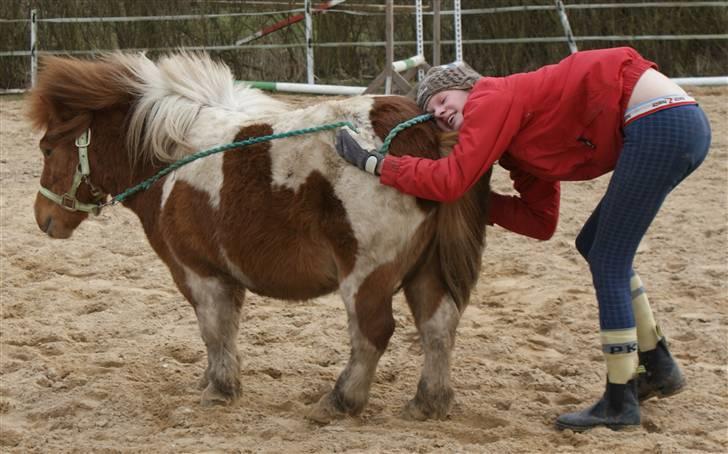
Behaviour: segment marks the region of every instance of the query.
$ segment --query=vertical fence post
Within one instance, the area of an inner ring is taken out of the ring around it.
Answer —
[[[455,43],[455,61],[463,61],[462,48],[462,36],[461,13],[461,0],[454,0],[454,9]]]
[[[306,44],[307,66],[307,84],[314,84],[314,62],[313,41],[312,36],[313,32],[312,27],[312,23],[311,0],[305,0],[305,34]]]
[[[386,74],[385,79],[385,94],[392,94],[392,66],[394,59],[393,41],[394,33],[393,0],[387,0],[386,5],[386,63],[385,70]]]
[[[416,54],[424,56],[423,24],[423,9],[422,0],[416,0],[415,6],[416,8]],[[420,81],[424,78],[424,70],[419,69],[417,73],[417,80]]]
[[[37,10],[32,8],[30,15],[30,61],[31,83],[31,87],[35,87],[37,78],[38,59],[37,54]]]
[[[555,0],[556,8],[558,12],[559,16],[566,38],[570,51],[572,54],[578,51],[578,49],[576,44],[564,6],[562,0]]]
[[[440,5],[440,0],[433,0],[433,38],[432,42],[433,50],[433,55],[432,64],[436,66],[440,65],[441,39],[441,28]]]

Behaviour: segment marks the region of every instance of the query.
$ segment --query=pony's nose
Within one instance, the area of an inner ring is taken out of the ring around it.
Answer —
[[[46,217],[43,223],[39,223],[39,227],[44,233],[48,233],[50,229],[52,222],[51,216],[47,216],[49,217]]]

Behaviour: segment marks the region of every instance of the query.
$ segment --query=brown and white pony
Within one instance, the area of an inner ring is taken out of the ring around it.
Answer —
[[[424,353],[424,365],[415,397],[405,406],[404,416],[417,419],[446,417],[454,395],[449,381],[451,353],[457,326],[479,272],[484,241],[489,177],[484,177],[468,195],[454,204],[438,204],[416,199],[379,184],[377,179],[342,161],[335,150],[333,130],[268,142],[199,159],[173,172],[147,190],[123,201],[139,218],[152,247],[168,267],[178,288],[194,307],[209,361],[201,381],[202,404],[226,403],[240,395],[239,355],[236,343],[240,313],[246,291],[286,300],[304,300],[339,291],[348,315],[351,355],[333,390],[311,408],[308,416],[319,423],[363,411],[377,364],[394,330],[392,296],[403,288],[420,335]],[[28,97],[30,117],[36,127],[46,132],[39,144],[45,159],[40,185],[60,196],[71,187],[80,159],[75,140],[87,130],[92,133],[87,153],[90,174],[79,184],[76,199],[89,204],[121,192],[160,170],[169,162],[199,150],[247,138],[348,120],[376,147],[394,126],[421,113],[412,102],[402,97],[358,97],[324,102],[297,110],[258,91],[235,83],[229,69],[204,55],[178,54],[164,57],[155,63],[142,55],[113,54],[94,61],[55,57],[45,59],[37,84]],[[40,228],[52,238],[67,238],[89,214],[61,206],[39,192],[35,202],[35,217]],[[389,148],[393,155],[414,154],[436,159],[443,143],[432,121],[402,131]]]

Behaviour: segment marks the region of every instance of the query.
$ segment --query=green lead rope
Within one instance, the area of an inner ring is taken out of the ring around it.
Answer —
[[[348,127],[357,133],[356,127],[351,122],[343,121],[314,127],[306,128],[280,133],[250,138],[242,141],[234,142],[198,152],[185,157],[171,164],[151,177],[113,197],[110,201],[100,206],[114,205],[123,201],[135,194],[147,189],[157,181],[171,172],[191,162],[204,157],[234,149],[277,139],[302,135],[344,127]],[[431,114],[424,114],[401,123],[391,130],[385,139],[379,153],[386,154],[393,138],[402,130],[433,118]]]
[[[191,162],[201,158],[233,149],[268,141],[275,139],[290,137],[339,128],[346,126],[356,131],[355,127],[351,122],[345,121],[315,127],[307,128],[281,133],[250,138],[242,141],[234,142],[198,152],[185,157],[171,164],[151,177],[115,196],[105,205],[113,205],[118,203],[141,191],[146,190],[157,181],[171,172]]]
[[[390,145],[395,136],[401,131],[405,129],[415,125],[429,120],[433,118],[433,115],[429,113],[423,114],[401,123],[391,130],[384,140],[383,144],[378,151],[379,153],[383,155],[387,154]]]

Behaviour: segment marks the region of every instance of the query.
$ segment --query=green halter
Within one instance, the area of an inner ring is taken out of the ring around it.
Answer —
[[[39,191],[42,195],[69,211],[79,211],[99,215],[102,206],[101,201],[106,196],[89,181],[90,169],[88,158],[88,147],[90,143],[91,135],[90,129],[83,132],[75,141],[75,145],[78,149],[79,161],[70,190],[63,194],[59,195],[46,188],[41,186]],[[76,197],[76,193],[79,187],[84,182],[90,187],[91,193],[94,197],[94,203],[86,203],[79,201]]]

